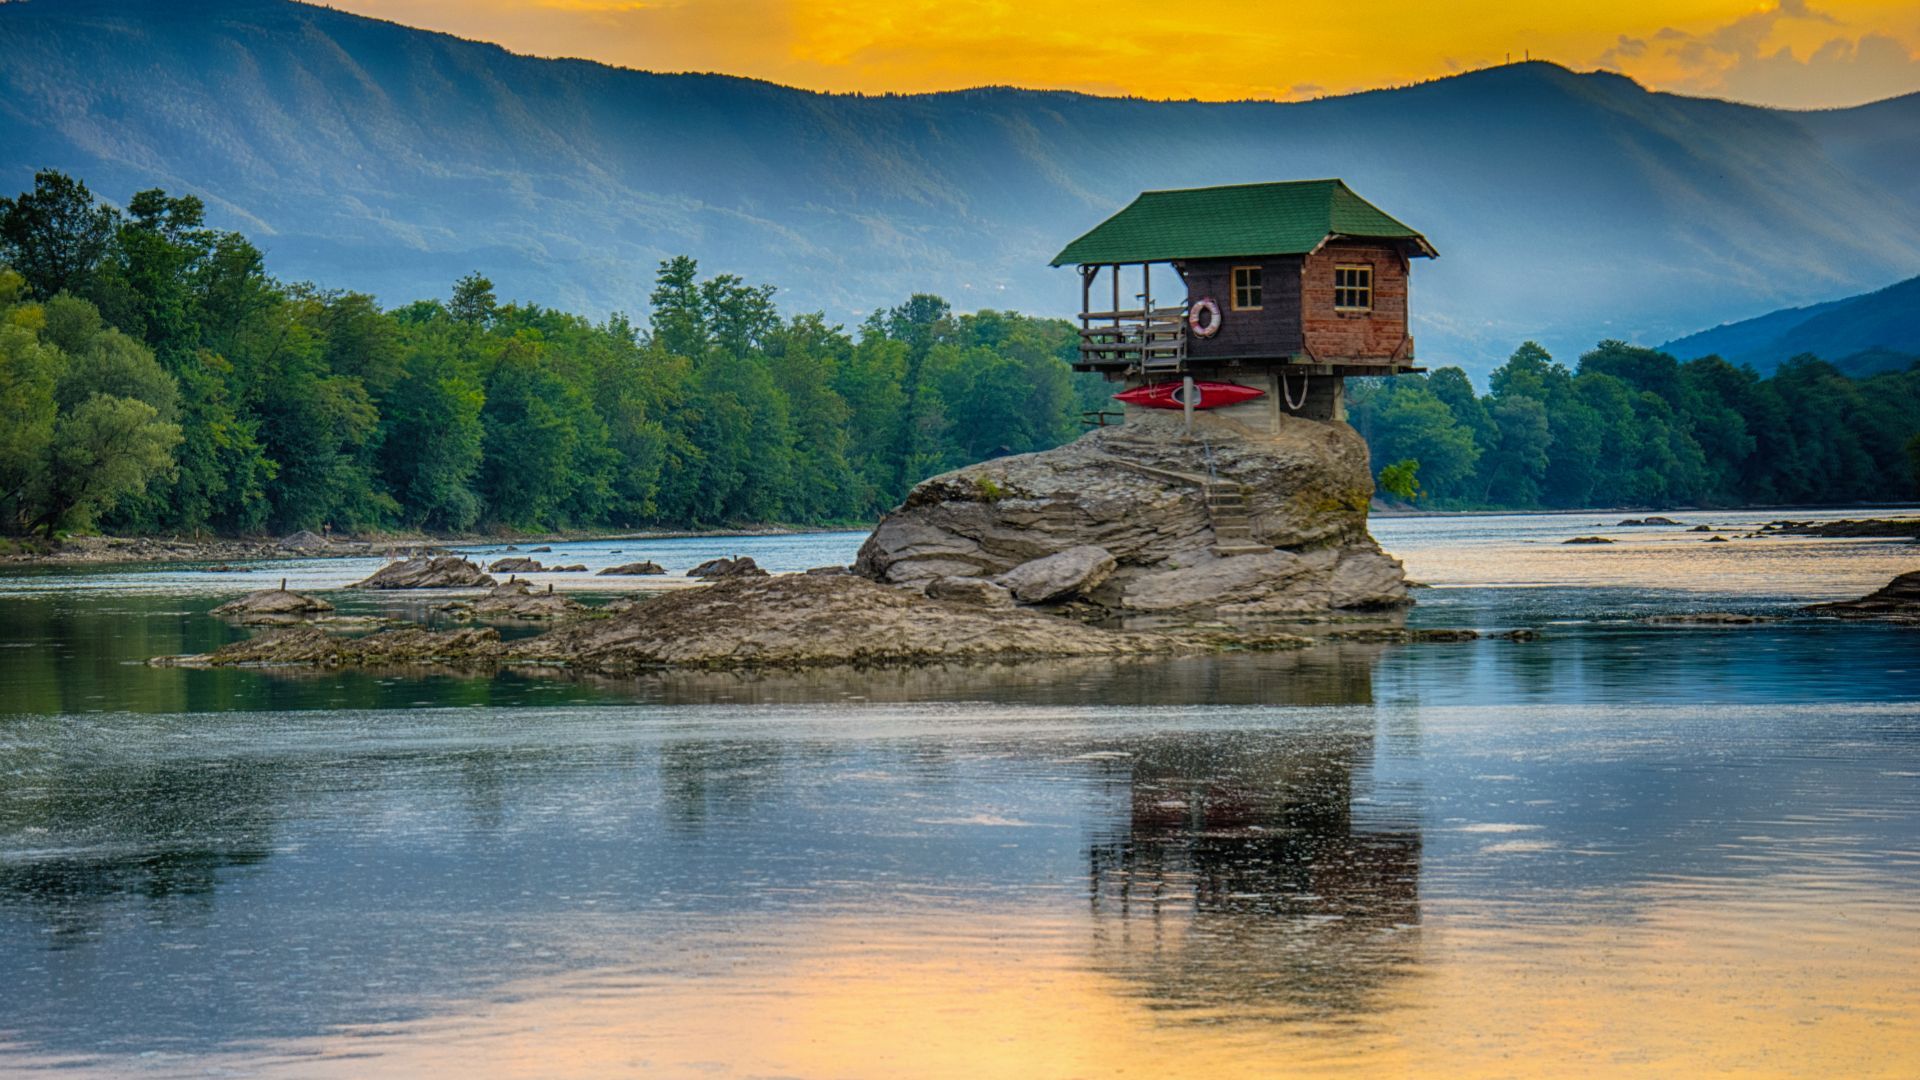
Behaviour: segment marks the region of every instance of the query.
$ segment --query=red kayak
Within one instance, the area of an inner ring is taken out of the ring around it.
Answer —
[[[1184,383],[1175,381],[1157,383],[1134,388],[1113,395],[1114,399],[1135,406],[1166,409],[1184,409]],[[1192,406],[1197,409],[1208,409],[1241,403],[1265,395],[1263,390],[1238,384],[1197,380],[1193,385],[1197,396]]]

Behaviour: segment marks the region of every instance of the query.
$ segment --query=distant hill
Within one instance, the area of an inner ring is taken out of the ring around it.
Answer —
[[[1849,374],[1862,375],[1882,370],[1904,369],[1920,356],[1920,276],[1874,292],[1801,308],[1789,308],[1683,337],[1662,347],[1683,361],[1711,354],[1768,374],[1789,358],[1809,353],[1834,363]]]
[[[1834,112],[1798,113],[1648,92],[1626,78],[1523,63],[1402,88],[1297,104],[1159,102],[1004,89],[912,96],[831,96],[732,77],[655,74],[514,55],[497,47],[280,0],[31,0],[0,4],[0,187],[22,190],[38,166],[69,170],[116,199],[149,185],[203,196],[215,223],[253,235],[280,276],[372,291],[390,303],[444,293],[458,274],[483,268],[504,295],[589,312],[642,311],[656,261],[675,252],[780,288],[785,304],[847,320],[916,291],[941,292],[963,310],[990,306],[1066,315],[1079,299],[1071,273],[1044,266],[1060,246],[1146,188],[1334,175],[1431,238],[1443,257],[1417,269],[1412,300],[1421,357],[1481,372],[1529,336],[1569,359],[1601,337],[1659,342],[1737,311],[1801,304],[1920,272],[1920,95]]]

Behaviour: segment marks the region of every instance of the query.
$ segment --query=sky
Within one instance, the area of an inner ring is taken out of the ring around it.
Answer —
[[[1786,107],[1847,106],[1920,90],[1920,2],[1913,0],[1544,0],[1537,2],[1381,0],[1297,0],[1287,3],[1216,0],[1203,11],[1162,0],[327,0],[333,7],[497,43],[524,54],[586,58],[645,70],[717,72],[836,92],[921,92],[997,84],[1162,98],[1295,100],[1422,81],[1531,56],[1582,70],[1601,68],[1621,72],[1654,89]]]

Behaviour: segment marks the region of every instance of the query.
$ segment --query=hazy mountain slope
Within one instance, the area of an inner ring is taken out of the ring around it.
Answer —
[[[786,303],[848,319],[914,291],[939,291],[963,308],[994,306],[1065,315],[1078,298],[1071,272],[1044,268],[1054,251],[1143,188],[1334,175],[1428,235],[1443,253],[1415,273],[1415,322],[1423,358],[1481,369],[1529,336],[1569,356],[1602,335],[1657,341],[1733,314],[1806,302],[1920,271],[1920,191],[1889,163],[1920,141],[1901,108],[1798,114],[1648,93],[1624,79],[1526,63],[1408,88],[1298,105],[1163,103],[1001,89],[909,97],[832,97],[728,77],[659,75],[515,56],[498,48],[278,0],[34,0],[0,5],[0,185],[18,190],[41,165],[72,170],[115,198],[149,185],[202,194],[218,223],[255,235],[279,275],[372,290],[391,302],[442,293],[460,272],[484,268],[507,295],[593,312],[641,309],[656,260],[685,251],[713,268],[779,284]]]
[[[1789,358],[1810,353],[1837,363],[1854,375],[1907,366],[1920,352],[1920,276],[1875,292],[1804,308],[1789,309],[1690,335],[1663,347],[1683,360],[1713,354],[1768,374]]]

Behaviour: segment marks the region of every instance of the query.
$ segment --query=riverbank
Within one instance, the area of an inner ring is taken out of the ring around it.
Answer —
[[[835,527],[766,525],[704,530],[641,530],[637,531],[522,534],[465,534],[387,533],[325,536],[303,530],[285,537],[124,537],[100,535],[71,536],[49,544],[38,539],[16,538],[0,539],[0,566],[70,566],[245,562],[386,557],[444,553],[455,548],[493,547],[510,550],[553,544],[630,542],[737,537],[797,536]]]

